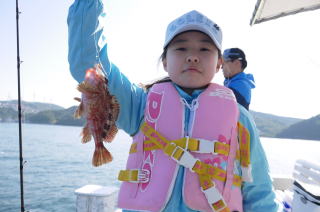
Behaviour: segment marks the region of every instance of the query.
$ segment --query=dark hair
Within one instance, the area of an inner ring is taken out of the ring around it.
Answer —
[[[153,85],[166,82],[171,82],[172,80],[168,77],[170,76],[166,76],[159,79],[155,79],[153,82],[146,84],[139,84],[140,86],[141,87],[146,90],[150,89]]]
[[[168,50],[168,46],[169,46],[171,42],[166,46],[165,46],[161,55],[159,59],[159,63],[161,61],[162,62],[166,59],[166,55]]]
[[[244,70],[247,66],[247,61],[245,60],[240,60],[241,62],[241,68]]]
[[[234,59],[230,61],[234,62],[235,60],[239,60],[241,63],[241,69],[244,70],[247,66],[247,61],[245,60]]]
[[[243,50],[239,49],[241,48],[236,48],[225,49],[223,55],[224,59],[227,60],[231,60],[232,62],[236,60],[239,60],[241,63],[241,67],[243,71],[247,66],[247,63],[246,56]]]

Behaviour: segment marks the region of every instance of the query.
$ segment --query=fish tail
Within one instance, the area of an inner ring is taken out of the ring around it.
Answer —
[[[113,158],[112,157],[111,153],[102,145],[100,145],[96,147],[92,160],[92,165],[96,167],[104,164],[107,163],[111,162]]]

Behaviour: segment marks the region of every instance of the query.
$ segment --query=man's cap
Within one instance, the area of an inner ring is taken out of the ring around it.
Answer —
[[[225,49],[223,53],[223,59],[226,61],[240,60],[242,64],[242,68],[245,69],[247,65],[247,63],[245,54],[241,49],[237,48],[231,48],[229,49]]]
[[[208,35],[213,41],[217,48],[221,51],[222,45],[222,32],[219,26],[211,20],[204,15],[199,12],[195,10],[193,10],[179,17],[170,23],[167,28],[166,32],[165,41],[163,47],[165,48],[172,40],[175,36],[183,32],[190,31],[199,31],[204,33]]]

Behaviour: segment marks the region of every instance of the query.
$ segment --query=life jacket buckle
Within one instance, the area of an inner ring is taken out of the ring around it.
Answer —
[[[200,153],[210,153],[214,155],[218,155],[217,154],[215,151],[215,143],[219,141],[213,140],[215,141],[210,141],[203,139],[198,139],[199,143],[199,149],[197,151],[193,151],[193,152]]]
[[[208,202],[210,206],[214,212],[218,212],[224,210],[227,206],[227,205],[223,198],[221,194],[215,186],[213,186],[209,188],[205,190],[204,191],[202,187],[201,189],[202,191],[205,195]]]
[[[126,170],[120,170],[118,178],[121,181],[129,182],[134,183],[145,183],[149,182],[150,175],[150,171],[146,169],[128,169]]]
[[[198,160],[199,159],[194,158],[189,152],[179,146],[176,146],[176,147],[171,155],[171,158],[178,163],[178,164],[183,166],[187,168],[192,172],[195,172],[192,169]],[[178,158],[174,157],[174,156],[177,151],[181,151],[183,152],[180,158]]]
[[[150,171],[146,169],[139,169],[138,172],[138,180],[136,180],[140,183],[145,183],[149,182],[150,175]]]

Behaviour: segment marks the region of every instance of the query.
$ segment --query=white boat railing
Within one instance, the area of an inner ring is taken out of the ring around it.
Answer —
[[[299,212],[309,212],[320,211],[320,204],[319,200],[320,190],[320,164],[311,163],[311,162],[303,160],[297,160],[294,167],[293,176],[273,176],[273,185],[276,191],[276,196],[278,201],[282,203],[284,207],[284,211]],[[297,183],[303,183],[303,190],[298,191],[297,187]],[[311,193],[311,197],[307,197],[310,195]],[[308,192],[301,192],[306,191]],[[316,198],[314,197],[319,196]]]
[[[293,177],[298,180],[309,184],[313,184],[318,185],[320,186],[320,165],[308,162],[309,161],[301,160],[297,160],[294,168]]]
[[[273,180],[273,185],[276,190],[291,190],[294,180],[297,180],[306,183],[320,186],[320,165],[318,164],[312,163],[308,161],[300,159],[296,161],[294,168],[293,174],[292,176],[280,175],[274,175],[272,176]]]
[[[116,207],[117,198],[119,189],[116,187],[106,187],[98,185],[86,185],[74,191],[77,197],[76,204],[76,212],[109,212],[114,211],[118,212],[122,210]],[[297,160],[294,167],[293,176],[272,176],[273,180],[273,185],[275,189],[278,200],[288,202],[291,206],[293,195],[293,182],[297,180],[320,188],[320,165],[303,160]]]

